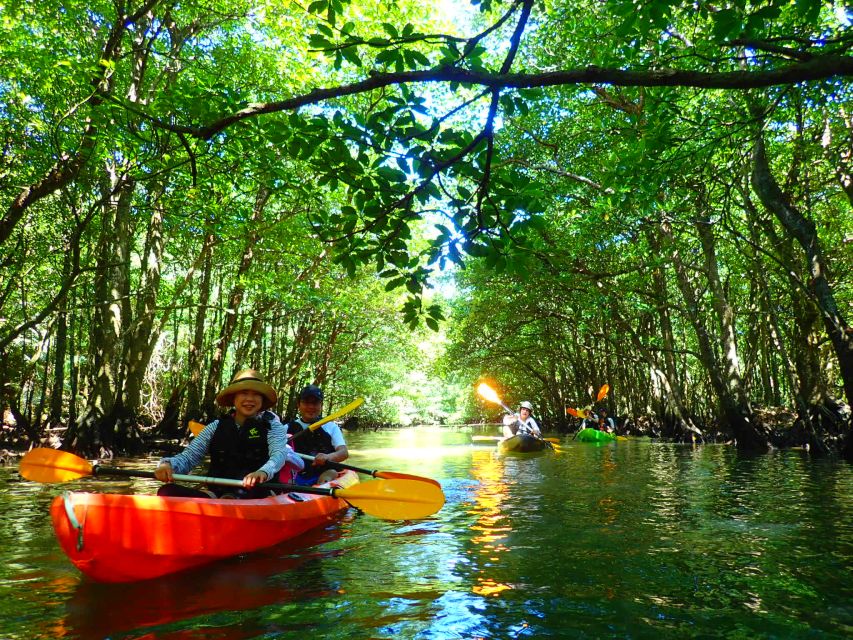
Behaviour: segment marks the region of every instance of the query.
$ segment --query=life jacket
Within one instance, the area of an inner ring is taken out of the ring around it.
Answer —
[[[534,431],[532,425],[531,427],[532,416],[527,418],[525,421],[517,420],[516,425],[517,426],[516,433],[519,434],[534,436]]]
[[[241,479],[247,474],[257,470],[266,463],[269,457],[268,435],[271,427],[270,420],[265,413],[246,420],[242,426],[238,425],[231,414],[223,415],[219,420],[209,446],[210,464],[208,476]],[[217,495],[224,492],[225,487],[212,488]]]
[[[331,454],[335,451],[331,437],[322,427],[309,431],[304,424],[296,420],[292,420],[287,425],[288,433],[294,436],[289,442],[296,452],[313,456],[319,453]],[[304,478],[316,477],[331,466],[326,465],[314,466],[310,461],[305,461],[305,467],[298,475]],[[301,432],[302,436],[294,437]]]

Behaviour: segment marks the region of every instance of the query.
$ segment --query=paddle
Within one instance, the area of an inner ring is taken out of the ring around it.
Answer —
[[[326,466],[339,470],[346,469],[371,476],[375,478],[407,480],[430,483],[440,488],[440,484],[435,479],[408,474],[389,471],[376,470],[372,470],[357,467],[339,462],[326,461]],[[307,461],[313,461],[315,457],[310,455],[301,453],[296,453],[303,459]]]
[[[577,409],[569,407],[565,410],[569,415],[582,420],[588,418],[592,408],[592,403],[583,409]],[[600,388],[596,397],[596,402],[598,402],[605,398],[609,392],[609,384],[605,383]],[[574,440],[580,430],[577,430],[572,439]]]
[[[361,405],[365,400],[359,397],[347,405],[320,420],[313,423],[303,430],[292,437],[291,441],[308,431],[314,431],[321,426],[338,418],[352,411]],[[198,435],[203,429],[206,426],[192,419],[189,423],[189,427],[193,435]]]
[[[375,478],[410,480],[431,483],[440,488],[439,482],[429,478],[396,472],[376,470],[368,470],[337,462],[326,461],[325,465],[336,470],[348,469],[371,476]],[[358,398],[339,410],[312,424],[291,438],[291,441],[303,432],[315,430],[321,426],[355,409],[363,403],[363,398]],[[189,421],[189,428],[195,436],[206,426],[196,421]],[[313,461],[314,457],[307,454],[298,453],[299,456],[308,461]]]
[[[438,511],[444,504],[445,498],[441,488],[428,483],[405,479],[380,479],[346,488],[322,488],[279,483],[264,483],[256,486],[281,491],[328,496],[342,499],[351,505],[371,515],[390,520],[404,520],[424,518]],[[154,472],[138,471],[93,465],[88,461],[70,453],[48,448],[37,448],[28,452],[21,460],[19,472],[26,479],[44,483],[69,481],[89,476],[108,475],[131,477],[154,478]],[[179,474],[174,474],[173,479],[182,481],[242,487],[242,480]]]
[[[505,439],[500,436],[494,436],[474,435],[471,437],[473,441],[499,441]],[[544,437],[539,439],[555,444],[560,444],[561,440],[558,438],[548,437]]]
[[[510,414],[517,415],[516,412],[505,405],[494,390],[485,383],[481,383],[477,388],[478,393],[485,399],[496,404],[498,404]]]
[[[494,390],[487,383],[481,383],[477,388],[478,393],[485,399],[489,401],[500,405],[507,412],[518,417],[518,414],[504,404]],[[540,438],[550,443],[559,442],[557,439],[544,438]],[[472,439],[485,438],[490,438],[487,436],[472,436]],[[559,450],[557,447],[551,447]],[[496,438],[499,440],[503,438]]]

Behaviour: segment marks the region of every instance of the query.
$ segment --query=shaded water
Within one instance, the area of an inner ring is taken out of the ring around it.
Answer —
[[[426,475],[442,482],[448,503],[434,518],[416,522],[387,522],[349,511],[337,524],[272,549],[158,580],[126,585],[99,585],[83,578],[63,556],[52,536],[46,507],[62,487],[20,482],[14,469],[0,472],[0,638],[146,638],[234,640],[248,638],[455,638],[848,638],[853,636],[853,467],[791,451],[746,459],[727,446],[690,446],[634,441],[602,446],[567,442],[564,451],[536,458],[500,457],[488,446],[472,446],[466,431],[416,428],[401,431],[349,434],[353,465]],[[70,484],[90,490],[151,492],[155,484],[148,480],[97,481]],[[151,468],[155,460],[115,463]]]

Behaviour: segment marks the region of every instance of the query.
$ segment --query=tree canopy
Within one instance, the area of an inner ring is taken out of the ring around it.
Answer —
[[[709,424],[722,422],[742,447],[762,448],[777,440],[753,405],[792,407],[805,441],[829,450],[850,441],[849,404],[853,398],[853,331],[849,328],[851,214],[851,14],[843,7],[813,0],[727,3],[476,1],[448,16],[410,2],[319,0],[306,4],[229,0],[114,2],[7,4],[2,19],[0,107],[4,153],[0,171],[2,274],[0,344],[4,400],[32,440],[46,423],[70,425],[66,440],[126,449],[147,398],[166,431],[177,428],[178,417],[212,413],[215,391],[235,369],[250,363],[265,369],[283,389],[327,380],[343,397],[366,390],[388,397],[401,372],[424,366],[417,345],[425,328],[449,334],[448,357],[432,369],[462,389],[483,375],[503,376],[518,394],[538,398],[542,416],[566,429],[565,408],[606,380],[618,390],[624,413],[658,416],[671,434],[706,436]],[[461,295],[446,306],[431,288],[442,271],[458,273]],[[481,416],[482,406],[456,412]]]

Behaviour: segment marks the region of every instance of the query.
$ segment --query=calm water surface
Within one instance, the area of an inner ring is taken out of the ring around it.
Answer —
[[[853,638],[853,466],[812,459],[800,451],[745,458],[723,445],[697,447],[636,441],[601,446],[567,442],[563,452],[538,458],[501,457],[480,443],[473,447],[468,430],[416,428],[395,432],[349,434],[353,465],[427,475],[442,482],[448,503],[434,518],[414,522],[388,522],[350,511],[337,523],[275,548],[162,579],[129,585],[100,585],[83,578],[64,557],[52,535],[47,511],[50,500],[64,488],[150,493],[156,485],[147,480],[87,481],[61,487],[20,481],[14,468],[0,471],[0,639],[59,638],[174,639],[321,638],[417,638],[421,639],[530,638]],[[155,460],[115,462],[149,469]]]

